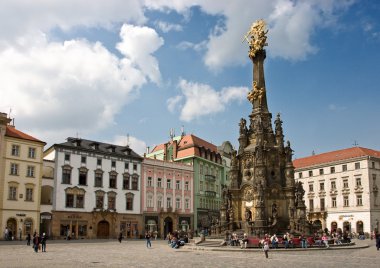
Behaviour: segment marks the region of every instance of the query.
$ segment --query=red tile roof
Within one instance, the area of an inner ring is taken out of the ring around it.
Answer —
[[[6,136],[15,138],[27,140],[43,143],[46,143],[33,137],[27,134],[16,129],[15,127],[11,126],[7,126],[6,129]]]
[[[164,144],[160,144],[154,147],[154,148],[150,153],[162,150],[164,150]]]
[[[307,167],[319,164],[333,162],[348,159],[364,156],[369,156],[376,157],[380,158],[380,151],[378,151],[361,147],[355,147],[329,152],[320,154],[293,160],[293,164],[296,169],[301,168]]]

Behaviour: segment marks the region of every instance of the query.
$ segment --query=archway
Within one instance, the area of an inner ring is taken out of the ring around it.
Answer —
[[[364,225],[362,221],[358,221],[356,224],[356,231],[359,235],[360,234],[364,232]]]
[[[7,222],[8,232],[8,239],[11,240],[12,240],[12,237],[16,238],[17,236],[17,222],[15,218],[10,218],[10,220],[9,218]]]
[[[107,221],[103,220],[98,223],[97,230],[97,238],[101,238],[104,239],[109,238],[109,223]]]
[[[42,212],[40,216],[40,233],[46,233],[49,238],[51,235],[52,218],[52,214],[47,212]]]
[[[337,230],[337,223],[336,222],[332,222],[331,225],[331,232],[336,232]]]
[[[173,222],[171,218],[170,217],[166,217],[168,218],[165,218],[164,223],[164,237],[166,237],[169,232],[172,233],[173,231]]]
[[[350,222],[346,221],[344,222],[343,223],[343,231],[346,231],[350,233],[351,231],[351,226]]]

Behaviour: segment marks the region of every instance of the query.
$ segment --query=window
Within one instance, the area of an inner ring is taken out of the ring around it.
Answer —
[[[189,199],[185,199],[185,209],[190,209],[190,204]]]
[[[181,203],[180,198],[176,198],[176,209],[180,209],[181,207]]]
[[[70,161],[70,154],[65,154],[65,161]]]
[[[360,169],[360,162],[356,162],[358,163],[355,163],[355,169]]]
[[[320,182],[320,191],[324,191],[325,190],[324,187],[324,182]]]
[[[325,209],[325,200],[326,199],[322,198],[320,200],[320,205],[321,211],[324,211]]]
[[[117,173],[113,172],[112,171],[109,175],[109,188],[117,188]]]
[[[83,168],[80,168],[79,171],[79,178],[78,182],[79,180],[78,184],[81,185],[87,185],[87,169]]]
[[[103,209],[104,199],[104,192],[100,191],[98,192],[96,192],[96,208],[99,209]]]
[[[97,187],[102,187],[103,175],[103,171],[99,170],[98,170],[96,171],[95,172],[95,181],[94,186]]]
[[[348,188],[349,187],[348,183],[348,179],[343,179],[343,188]]]
[[[133,194],[129,193],[126,196],[126,210],[133,210]]]
[[[298,175],[299,178],[302,178],[302,172],[299,172]]]
[[[116,167],[116,161],[111,161],[111,167],[114,168]]]
[[[18,175],[18,172],[19,168],[18,164],[14,163],[11,163],[10,172],[11,175]]]
[[[313,171],[311,171],[313,170],[309,171],[309,177],[312,177],[313,175]]]
[[[35,167],[33,166],[27,166],[27,172],[26,176],[29,177],[34,177],[35,173]]]
[[[333,173],[331,174],[335,173],[335,167],[330,167],[330,173]]]
[[[363,205],[362,202],[362,195],[357,195],[357,206],[362,206]]]
[[[152,177],[148,177],[147,180],[147,185],[148,187],[152,187]]]
[[[185,190],[188,191],[189,189],[189,183],[187,180],[185,183]]]
[[[70,184],[71,182],[71,167],[67,166],[64,166],[62,169],[62,184]]]
[[[200,165],[200,173],[202,176],[203,172],[203,165]]]
[[[132,177],[132,190],[138,190],[138,178],[139,178],[137,174],[134,174]]]
[[[332,202],[331,206],[334,208],[338,207],[337,206],[336,197],[332,197]]]
[[[11,200],[17,200],[17,187],[13,186],[10,186],[9,189],[9,194],[8,199]]]
[[[203,181],[200,181],[200,191],[203,191]]]
[[[176,190],[180,190],[180,182],[178,179],[176,182]]]
[[[147,198],[147,206],[148,208],[152,208],[153,206],[153,197],[150,195],[148,195]]]
[[[71,208],[75,207],[74,206],[74,195],[72,194],[66,194],[66,207]]]
[[[31,147],[29,147],[28,152],[28,158],[34,158],[32,159],[36,158],[36,149]]]
[[[136,171],[137,169],[137,164],[133,164],[133,170]]]
[[[33,201],[33,188],[26,188],[25,200],[28,201]]]
[[[375,162],[372,162],[372,168],[375,169]]]
[[[162,188],[162,180],[163,179],[159,178],[157,180],[157,186],[158,188]]]
[[[97,165],[100,166],[102,165],[102,159],[98,158],[97,161]]]
[[[314,201],[313,203],[314,200],[313,199],[309,199],[309,210],[312,211],[314,210]]]
[[[336,181],[331,181],[331,188],[332,190],[336,190]]]
[[[76,195],[76,208],[84,208],[84,196],[83,194],[80,194]]]
[[[86,156],[81,156],[81,163],[85,164],[86,162]]]
[[[162,208],[163,206],[162,200],[162,196],[158,196],[157,201],[157,208]]]
[[[319,169],[319,174],[322,175],[324,174],[324,170],[323,169]]]
[[[127,172],[125,175],[124,173],[123,180],[123,189],[130,189],[130,176]]]
[[[361,185],[361,178],[356,178],[356,187],[360,187]]]
[[[116,206],[115,208],[116,201],[115,203],[116,197],[114,192],[110,192],[112,193],[108,193],[108,209],[113,210],[115,210]]]
[[[348,207],[349,205],[349,197],[348,196],[344,196],[343,199],[344,203],[343,201],[344,204],[344,207]]]
[[[172,202],[171,197],[167,197],[167,205],[166,203],[167,207],[167,208],[171,208],[172,206]]]
[[[313,188],[313,184],[309,184],[309,192],[313,192],[314,191]]]
[[[167,189],[171,189],[171,180],[169,179],[167,179]]]
[[[129,170],[129,163],[125,162],[125,170]]]
[[[19,156],[20,148],[20,146],[18,145],[12,145],[12,149],[11,152],[12,156]]]
[[[346,165],[342,165],[342,169],[343,173],[345,171],[347,171],[347,165],[345,164]]]

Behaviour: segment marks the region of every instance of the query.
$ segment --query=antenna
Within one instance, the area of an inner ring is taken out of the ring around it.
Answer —
[[[353,145],[353,146],[358,147],[359,144],[358,143],[355,139]]]
[[[130,137],[128,132],[127,135],[127,145],[125,145],[129,147],[129,139]]]

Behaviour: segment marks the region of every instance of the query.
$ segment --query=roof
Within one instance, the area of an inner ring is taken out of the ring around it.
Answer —
[[[6,125],[6,136],[20,139],[32,141],[46,144],[46,143],[40,140],[25,133],[19,130],[18,130],[13,126],[8,125],[7,127]]]
[[[343,160],[366,156],[370,156],[380,158],[380,151],[378,151],[361,147],[354,147],[330,152],[329,152],[311,156],[293,160],[293,164],[296,169],[312,166],[325,163],[329,163]]]
[[[117,155],[117,156],[134,158],[138,159],[142,161],[143,158],[138,154],[132,150],[129,146],[122,146],[111,144],[95,141],[78,138],[69,137],[66,142],[54,145],[53,147],[59,146],[77,150],[89,151],[97,153]]]

